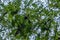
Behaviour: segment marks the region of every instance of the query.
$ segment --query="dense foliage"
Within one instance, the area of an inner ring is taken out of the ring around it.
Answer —
[[[32,36],[30,35],[34,36],[33,35],[35,36],[35,40],[49,40],[47,39],[54,40],[59,40],[60,38],[60,31],[59,33],[60,30],[58,30],[59,24],[58,26],[58,22],[55,21],[55,17],[57,17],[60,13],[60,1],[58,0],[48,0],[45,2],[47,4],[43,4],[45,3],[43,1],[40,1],[36,0],[38,1],[34,0],[36,1],[32,0],[13,0],[12,2],[8,2],[8,3],[6,6],[2,1],[0,4],[0,24],[3,28],[4,27],[8,29],[12,29],[11,30],[8,34],[8,36],[12,37],[12,36],[16,38],[14,39],[14,38],[10,40],[13,40],[17,39],[26,40],[30,40],[28,39]]]

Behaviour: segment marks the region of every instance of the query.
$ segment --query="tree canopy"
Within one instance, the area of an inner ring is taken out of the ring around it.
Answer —
[[[42,0],[43,1],[39,0],[35,1],[37,0],[11,0],[13,1],[9,1],[7,5],[5,4],[3,4],[5,3],[1,1],[0,6],[0,24],[2,28],[4,28],[5,31],[6,30],[8,29],[8,32],[7,37],[14,37],[9,39],[13,40],[17,40],[15,39],[24,40],[29,40],[33,37],[32,36],[36,37],[33,39],[38,40],[59,40],[60,38],[60,30],[57,29],[60,27],[57,21],[56,20],[56,16],[57,18],[60,14],[60,0],[46,0],[44,1]],[[3,32],[3,29],[1,29],[0,28],[1,31],[0,32]]]

